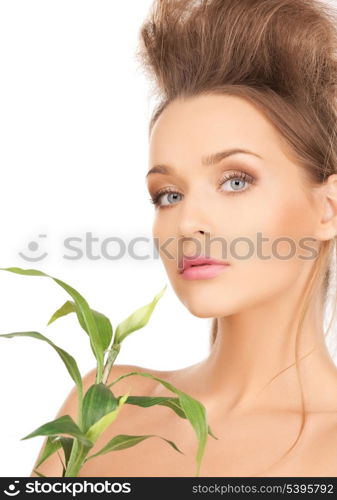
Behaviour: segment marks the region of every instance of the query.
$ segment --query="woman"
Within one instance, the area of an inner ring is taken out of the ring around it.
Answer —
[[[178,297],[194,316],[213,319],[210,354],[201,362],[180,370],[162,372],[151,370],[205,404],[210,425],[218,440],[209,438],[201,468],[201,476],[337,476],[337,368],[326,347],[324,326],[330,293],[335,281],[334,257],[337,228],[337,149],[336,130],[337,32],[335,12],[317,0],[157,0],[142,27],[138,58],[155,84],[154,89],[160,99],[150,124],[149,168],[146,177],[151,200],[155,206],[153,234],[170,281]],[[84,465],[79,476],[195,476],[196,439],[190,424],[163,407],[141,409],[127,405],[121,422],[116,422],[92,452],[99,450],[112,436],[120,433],[157,434],[180,444],[184,455],[177,453],[158,439],[148,439],[136,447],[98,457]],[[158,384],[132,377],[132,394],[173,395]],[[76,414],[76,395],[73,391],[58,414]],[[58,475],[55,457],[40,467],[42,473]],[[137,367],[116,365],[111,374],[112,379]],[[119,382],[120,395],[130,388],[130,378]],[[87,387],[94,382],[94,371],[84,379]]]

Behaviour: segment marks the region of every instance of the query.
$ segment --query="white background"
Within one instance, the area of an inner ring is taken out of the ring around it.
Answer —
[[[154,210],[145,186],[145,175],[148,168],[148,123],[152,109],[149,85],[135,58],[139,28],[148,11],[151,0],[124,2],[101,0],[9,0],[0,2],[0,113],[1,225],[0,266],[39,269],[68,283],[80,292],[93,308],[107,315],[115,326],[137,308],[149,302],[169,282],[160,259],[134,260],[127,255],[119,260],[81,258],[77,260],[65,260],[64,238],[80,237],[83,251],[87,231],[100,240],[94,244],[94,255],[106,237],[118,237],[128,243],[132,237],[147,237],[151,240]],[[44,423],[53,419],[73,386],[73,382],[58,355],[47,343],[29,338],[0,339],[0,427],[1,433],[0,476],[29,476],[45,437],[37,437],[23,441],[19,440]],[[87,335],[78,324],[74,313],[46,327],[49,318],[70,296],[50,278],[30,277],[0,271],[0,294],[1,306],[0,333],[20,331],[38,331],[75,356],[83,376],[95,366]],[[180,303],[169,285],[145,328],[133,333],[124,342],[116,364],[131,364],[156,369],[174,369],[196,363],[207,355],[211,320],[196,318]],[[33,263],[24,260],[18,252],[33,256],[49,253],[43,260]],[[28,243],[38,241],[39,249],[29,252]],[[147,254],[152,247],[151,243],[142,250]],[[110,247],[111,254],[119,252],[117,247]]]
[[[138,254],[153,254],[152,227],[154,208],[150,203],[145,181],[148,164],[148,123],[153,106],[149,84],[135,57],[139,28],[152,2],[146,0],[129,2],[72,0],[0,1],[0,108],[1,224],[0,267],[18,267],[39,269],[68,283],[80,292],[93,308],[107,315],[114,327],[137,308],[148,303],[169,281],[160,259],[134,260],[127,253],[120,260],[90,259],[84,254],[81,260],[67,260],[62,256],[75,254],[64,248],[64,238],[81,237],[84,251],[86,231],[100,240],[93,245],[93,254],[97,256],[104,238],[119,237],[127,243],[134,237],[148,237],[150,243],[137,246]],[[1,394],[0,427],[1,431],[0,476],[29,476],[45,437],[19,440],[44,423],[53,419],[74,384],[57,353],[47,343],[31,338],[0,338],[0,388]],[[47,323],[53,312],[71,297],[50,278],[31,277],[0,271],[1,333],[20,331],[39,331],[74,356],[83,375],[96,366],[87,335],[80,327],[74,314],[61,318],[47,327]],[[163,369],[174,369],[195,363],[208,353],[210,320],[196,318],[187,311],[177,298],[169,285],[164,295],[159,301],[147,326],[129,336],[125,341],[116,363]],[[19,251],[30,257],[49,253],[42,261],[30,263],[19,257]],[[28,245],[32,241],[39,242],[39,250],[29,252]],[[118,254],[119,247],[110,245],[107,249],[112,256]]]

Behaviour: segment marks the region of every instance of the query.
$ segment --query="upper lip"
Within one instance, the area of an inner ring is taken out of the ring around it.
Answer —
[[[193,257],[194,256],[191,257],[184,255],[180,261],[179,272],[182,273],[188,268],[192,266],[203,265],[201,264],[216,265],[214,264],[221,265],[229,265],[229,263],[225,261],[203,256]]]

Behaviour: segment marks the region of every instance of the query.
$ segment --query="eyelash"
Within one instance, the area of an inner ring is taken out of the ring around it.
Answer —
[[[245,172],[239,171],[233,171],[228,173],[228,172],[218,181],[217,185],[221,186],[227,181],[234,179],[239,179],[248,182],[250,185],[246,188],[242,190],[238,191],[226,191],[226,194],[233,195],[240,194],[249,190],[255,182],[257,180]],[[179,192],[172,188],[166,188],[159,191],[152,197],[149,200],[151,203],[160,208],[166,208],[174,205],[176,203],[165,205],[160,205],[159,200],[162,195],[171,193],[180,194]]]

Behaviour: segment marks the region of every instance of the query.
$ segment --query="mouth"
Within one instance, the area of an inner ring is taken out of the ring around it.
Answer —
[[[210,277],[222,271],[225,267],[230,266],[228,262],[205,257],[191,257],[183,256],[180,262],[180,269],[177,271],[184,277]]]

